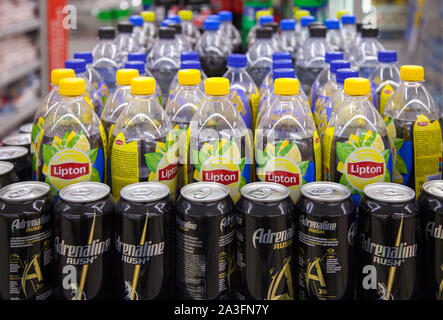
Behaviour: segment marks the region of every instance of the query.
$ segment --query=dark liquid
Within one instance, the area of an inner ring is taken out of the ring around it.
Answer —
[[[166,69],[155,68],[151,69],[149,69],[155,79],[157,83],[157,84],[161,89],[162,94],[163,92],[163,99],[167,99],[167,93],[169,92],[169,88],[172,81],[174,77],[180,69],[176,68],[170,68]]]
[[[204,72],[208,77],[222,77],[226,71],[227,69],[226,70],[227,57],[223,56],[213,55],[208,55],[204,56],[200,56],[201,65]]]
[[[247,70],[249,74],[254,81],[258,88],[259,87],[260,87],[267,74],[271,71],[271,68],[269,67],[251,67],[247,69]]]
[[[312,85],[317,77],[317,75],[321,72],[322,68],[318,67],[311,67],[303,68],[305,67],[296,66],[296,75],[298,78],[302,87],[304,92],[310,92]]]

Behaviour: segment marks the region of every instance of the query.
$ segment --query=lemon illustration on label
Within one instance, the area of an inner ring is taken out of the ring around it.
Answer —
[[[393,119],[386,116],[384,120],[387,130],[391,144],[393,153],[393,170],[392,181],[396,183],[403,184],[408,180],[408,177],[411,170],[412,161],[409,159],[412,154],[411,146],[410,142],[406,141],[402,138],[398,138],[397,135],[395,125]]]
[[[230,100],[233,105],[235,108],[237,110],[244,120],[246,125],[250,130],[251,126],[251,111],[244,91],[240,89],[231,89],[230,92]]]
[[[176,139],[178,146],[178,158],[177,181],[177,189],[181,189],[187,180],[184,176],[188,173],[184,171],[184,166],[185,160],[187,163],[187,150],[188,146],[187,141],[187,126],[179,126],[177,123],[173,128],[173,133]]]
[[[197,181],[206,181],[217,182],[226,185],[229,189],[231,198],[235,202],[239,200],[241,187],[249,182],[249,164],[246,164],[246,158],[241,158],[241,153],[236,143],[232,140],[223,139],[217,140],[212,144],[206,142],[200,150],[191,150],[191,162],[194,167],[194,173],[193,178]]]
[[[33,124],[31,134],[31,142],[32,164],[32,168],[34,173],[37,173],[38,165],[38,160],[39,158],[38,153],[40,146],[41,141],[43,132],[43,126],[45,122],[45,121],[41,116],[38,120],[37,124]]]
[[[268,142],[264,150],[256,149],[257,177],[260,181],[272,182],[281,184],[289,188],[291,199],[295,202],[299,198],[301,185],[308,182],[315,181],[315,165],[313,161],[302,161],[302,156],[296,141],[289,142],[286,138],[285,140],[281,140],[275,145]]]
[[[339,162],[337,166],[337,171],[341,173],[340,183],[349,187],[354,195],[357,193],[361,195],[365,186],[372,183],[385,181],[390,183],[391,179],[390,165],[392,164],[392,155],[391,149],[385,149],[383,140],[377,132],[372,133],[372,130],[363,131],[363,133],[359,136],[352,134],[346,143],[337,142],[336,147]]]

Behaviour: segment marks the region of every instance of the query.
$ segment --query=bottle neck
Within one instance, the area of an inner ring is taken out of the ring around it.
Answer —
[[[239,73],[243,72],[246,68],[247,67],[236,67],[228,66],[228,71],[231,71],[233,73]]]
[[[276,99],[283,101],[288,101],[286,102],[294,101],[298,99],[298,95],[285,95],[275,94]]]
[[[135,100],[144,100],[153,99],[154,97],[154,93],[148,95],[144,95],[134,94],[132,95]]]
[[[230,94],[217,96],[206,94],[207,98],[207,100],[217,102],[221,102],[229,99],[229,95]]]
[[[423,86],[424,82],[424,80],[422,81],[407,81],[401,80],[401,84],[405,86],[412,87],[419,87]]]
[[[193,91],[197,89],[199,85],[200,84],[192,85],[187,85],[179,84],[179,88],[185,91]]]
[[[345,95],[348,100],[352,100],[358,102],[370,101],[369,100],[369,95],[358,96],[350,95],[349,95],[345,93]]]

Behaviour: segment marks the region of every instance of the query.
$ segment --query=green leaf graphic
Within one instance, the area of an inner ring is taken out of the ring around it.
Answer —
[[[400,173],[403,174],[407,174],[408,172],[408,170],[406,164],[404,160],[401,156],[397,154],[395,165],[395,166]]]
[[[46,165],[49,166],[50,161],[52,157],[56,154],[58,150],[54,147],[50,145],[43,144],[43,160]]]
[[[229,149],[233,142],[233,140],[230,140],[222,146],[220,153],[220,155],[224,155],[227,150]]]
[[[163,151],[163,153],[166,153],[167,150],[160,145],[158,143],[156,146],[159,150]],[[167,145],[165,142],[165,147]]]
[[[90,181],[93,182],[100,182],[101,180],[100,175],[97,169],[93,168],[92,169],[91,175],[90,177]]]
[[[390,149],[387,149],[383,151],[382,154],[383,157],[386,164],[388,164],[389,160],[390,153]]]
[[[150,171],[156,172],[157,170],[158,165],[162,157],[162,154],[157,152],[155,152],[151,153],[145,154],[145,160],[148,167]]]
[[[243,172],[245,166],[246,158],[242,158],[239,165],[240,172]]]
[[[219,155],[219,149],[218,151],[220,140],[221,139],[217,139],[213,145],[212,146],[212,153],[208,155],[211,156],[215,156]]]
[[[35,141],[37,134],[38,136],[38,130],[39,132],[37,125],[33,124],[32,129],[31,136],[31,140],[34,141]]]
[[[352,190],[353,189],[348,182],[348,180],[347,180],[345,175],[343,173],[340,179],[339,183],[346,186]]]
[[[199,161],[199,151],[197,150],[192,150],[191,163],[192,164],[194,165],[195,169],[200,172],[201,166],[200,162]],[[203,154],[202,152],[201,154]]]
[[[309,161],[301,161],[303,162],[299,162],[298,165],[300,169],[302,175],[306,175],[305,174],[309,166]]]
[[[400,150],[403,145],[404,141],[404,139],[402,138],[395,138],[393,139],[394,145],[396,150]]]
[[[359,138],[359,146],[362,146],[363,144],[363,142],[366,136],[367,131],[365,130],[363,131],[362,132]]]
[[[384,177],[384,182],[389,182],[393,181],[391,179],[391,175],[389,170],[386,170],[385,179]]]
[[[78,134],[75,136],[67,143],[66,148],[73,148],[76,143],[80,138],[81,136],[81,134]]]
[[[264,151],[259,149],[259,150],[256,151],[256,158],[257,164],[261,167],[265,165],[268,160],[268,155]]]
[[[387,120],[385,120],[385,126],[387,127],[393,120],[393,118],[387,118]]]
[[[364,146],[366,147],[370,147],[375,139],[377,135],[377,132],[374,132],[369,139],[365,141]]]
[[[280,140],[275,147],[274,152],[274,157],[277,157],[279,150],[283,142],[283,140]]]
[[[98,148],[95,148],[95,149],[88,151],[87,154],[91,162],[91,164],[94,164],[96,160],[98,152]]]
[[[65,147],[66,145],[67,139],[70,133],[69,131],[65,133],[62,139],[62,147]]]
[[[345,163],[347,158],[355,149],[356,148],[346,143],[337,142],[336,146],[337,154],[339,159],[343,164]]]
[[[293,142],[292,142],[282,149],[279,155],[279,156],[284,157],[291,149],[294,146],[295,142],[294,140]]]
[[[244,185],[248,184],[246,182],[246,180],[242,175],[241,178],[239,188],[240,190]]]

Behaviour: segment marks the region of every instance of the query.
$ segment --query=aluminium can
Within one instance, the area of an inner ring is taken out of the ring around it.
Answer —
[[[32,180],[32,160],[29,152],[27,148],[18,146],[8,146],[4,147],[0,147],[0,161],[4,161],[12,163],[14,165],[14,169],[20,181],[28,181]]]
[[[29,133],[16,133],[18,134],[13,134],[6,137],[2,139],[3,145],[8,146],[18,146],[27,148],[30,153],[31,139],[31,134]]]
[[[8,162],[2,161],[0,161],[0,188],[10,184],[18,182],[18,178],[16,173],[15,173],[13,164]]]

